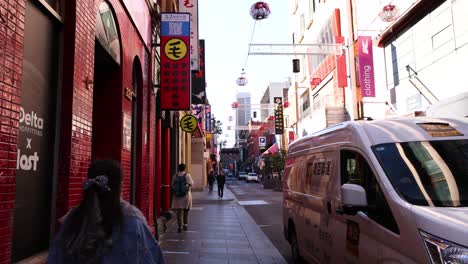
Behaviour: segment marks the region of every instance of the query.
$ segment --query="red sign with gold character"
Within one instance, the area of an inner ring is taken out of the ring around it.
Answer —
[[[161,16],[161,95],[160,105],[162,110],[191,110],[191,81],[190,58],[190,13],[163,13]]]

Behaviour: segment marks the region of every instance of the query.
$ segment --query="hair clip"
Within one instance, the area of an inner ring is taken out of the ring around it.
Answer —
[[[106,191],[106,192],[111,190],[108,185],[108,177],[105,175],[100,175],[94,178],[88,179],[87,180],[83,182],[83,190],[87,190],[92,186],[94,185],[100,188],[101,190]]]

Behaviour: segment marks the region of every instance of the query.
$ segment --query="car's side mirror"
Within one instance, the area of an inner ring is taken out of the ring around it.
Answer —
[[[366,193],[365,189],[361,186],[356,184],[343,184],[341,187],[341,195],[342,207],[341,214],[356,215],[358,211],[366,210],[367,206],[368,206],[367,201]],[[341,212],[336,211],[339,213]]]

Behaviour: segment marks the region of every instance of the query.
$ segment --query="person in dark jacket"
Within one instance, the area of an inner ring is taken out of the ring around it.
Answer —
[[[64,222],[57,236],[51,245],[49,252],[47,263],[52,264],[68,263],[73,264],[122,263],[142,263],[163,264],[164,260],[160,246],[153,236],[145,218],[140,210],[121,199],[121,183],[123,175],[120,165],[117,161],[109,160],[95,160],[88,169],[87,180],[83,183],[84,197],[79,206],[71,210],[64,218]]]
[[[213,187],[215,179],[215,174],[214,170],[211,170],[208,175],[208,179],[209,189],[210,193],[213,189]]]
[[[224,172],[221,170],[220,170],[218,175],[217,176],[218,194],[218,199],[222,199],[223,198],[223,194],[225,182],[226,180]]]

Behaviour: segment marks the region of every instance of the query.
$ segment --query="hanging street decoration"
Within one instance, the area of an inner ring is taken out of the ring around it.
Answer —
[[[399,11],[398,7],[392,4],[388,4],[388,5],[383,6],[382,11],[379,15],[381,19],[385,22],[391,22],[395,20],[398,16],[399,15]]]
[[[271,12],[268,4],[260,1],[255,3],[251,6],[250,13],[253,19],[258,20],[266,19],[270,14]]]
[[[237,85],[240,86],[244,86],[248,84],[248,80],[245,76],[246,74],[243,68],[242,71],[241,75],[236,81]]]

